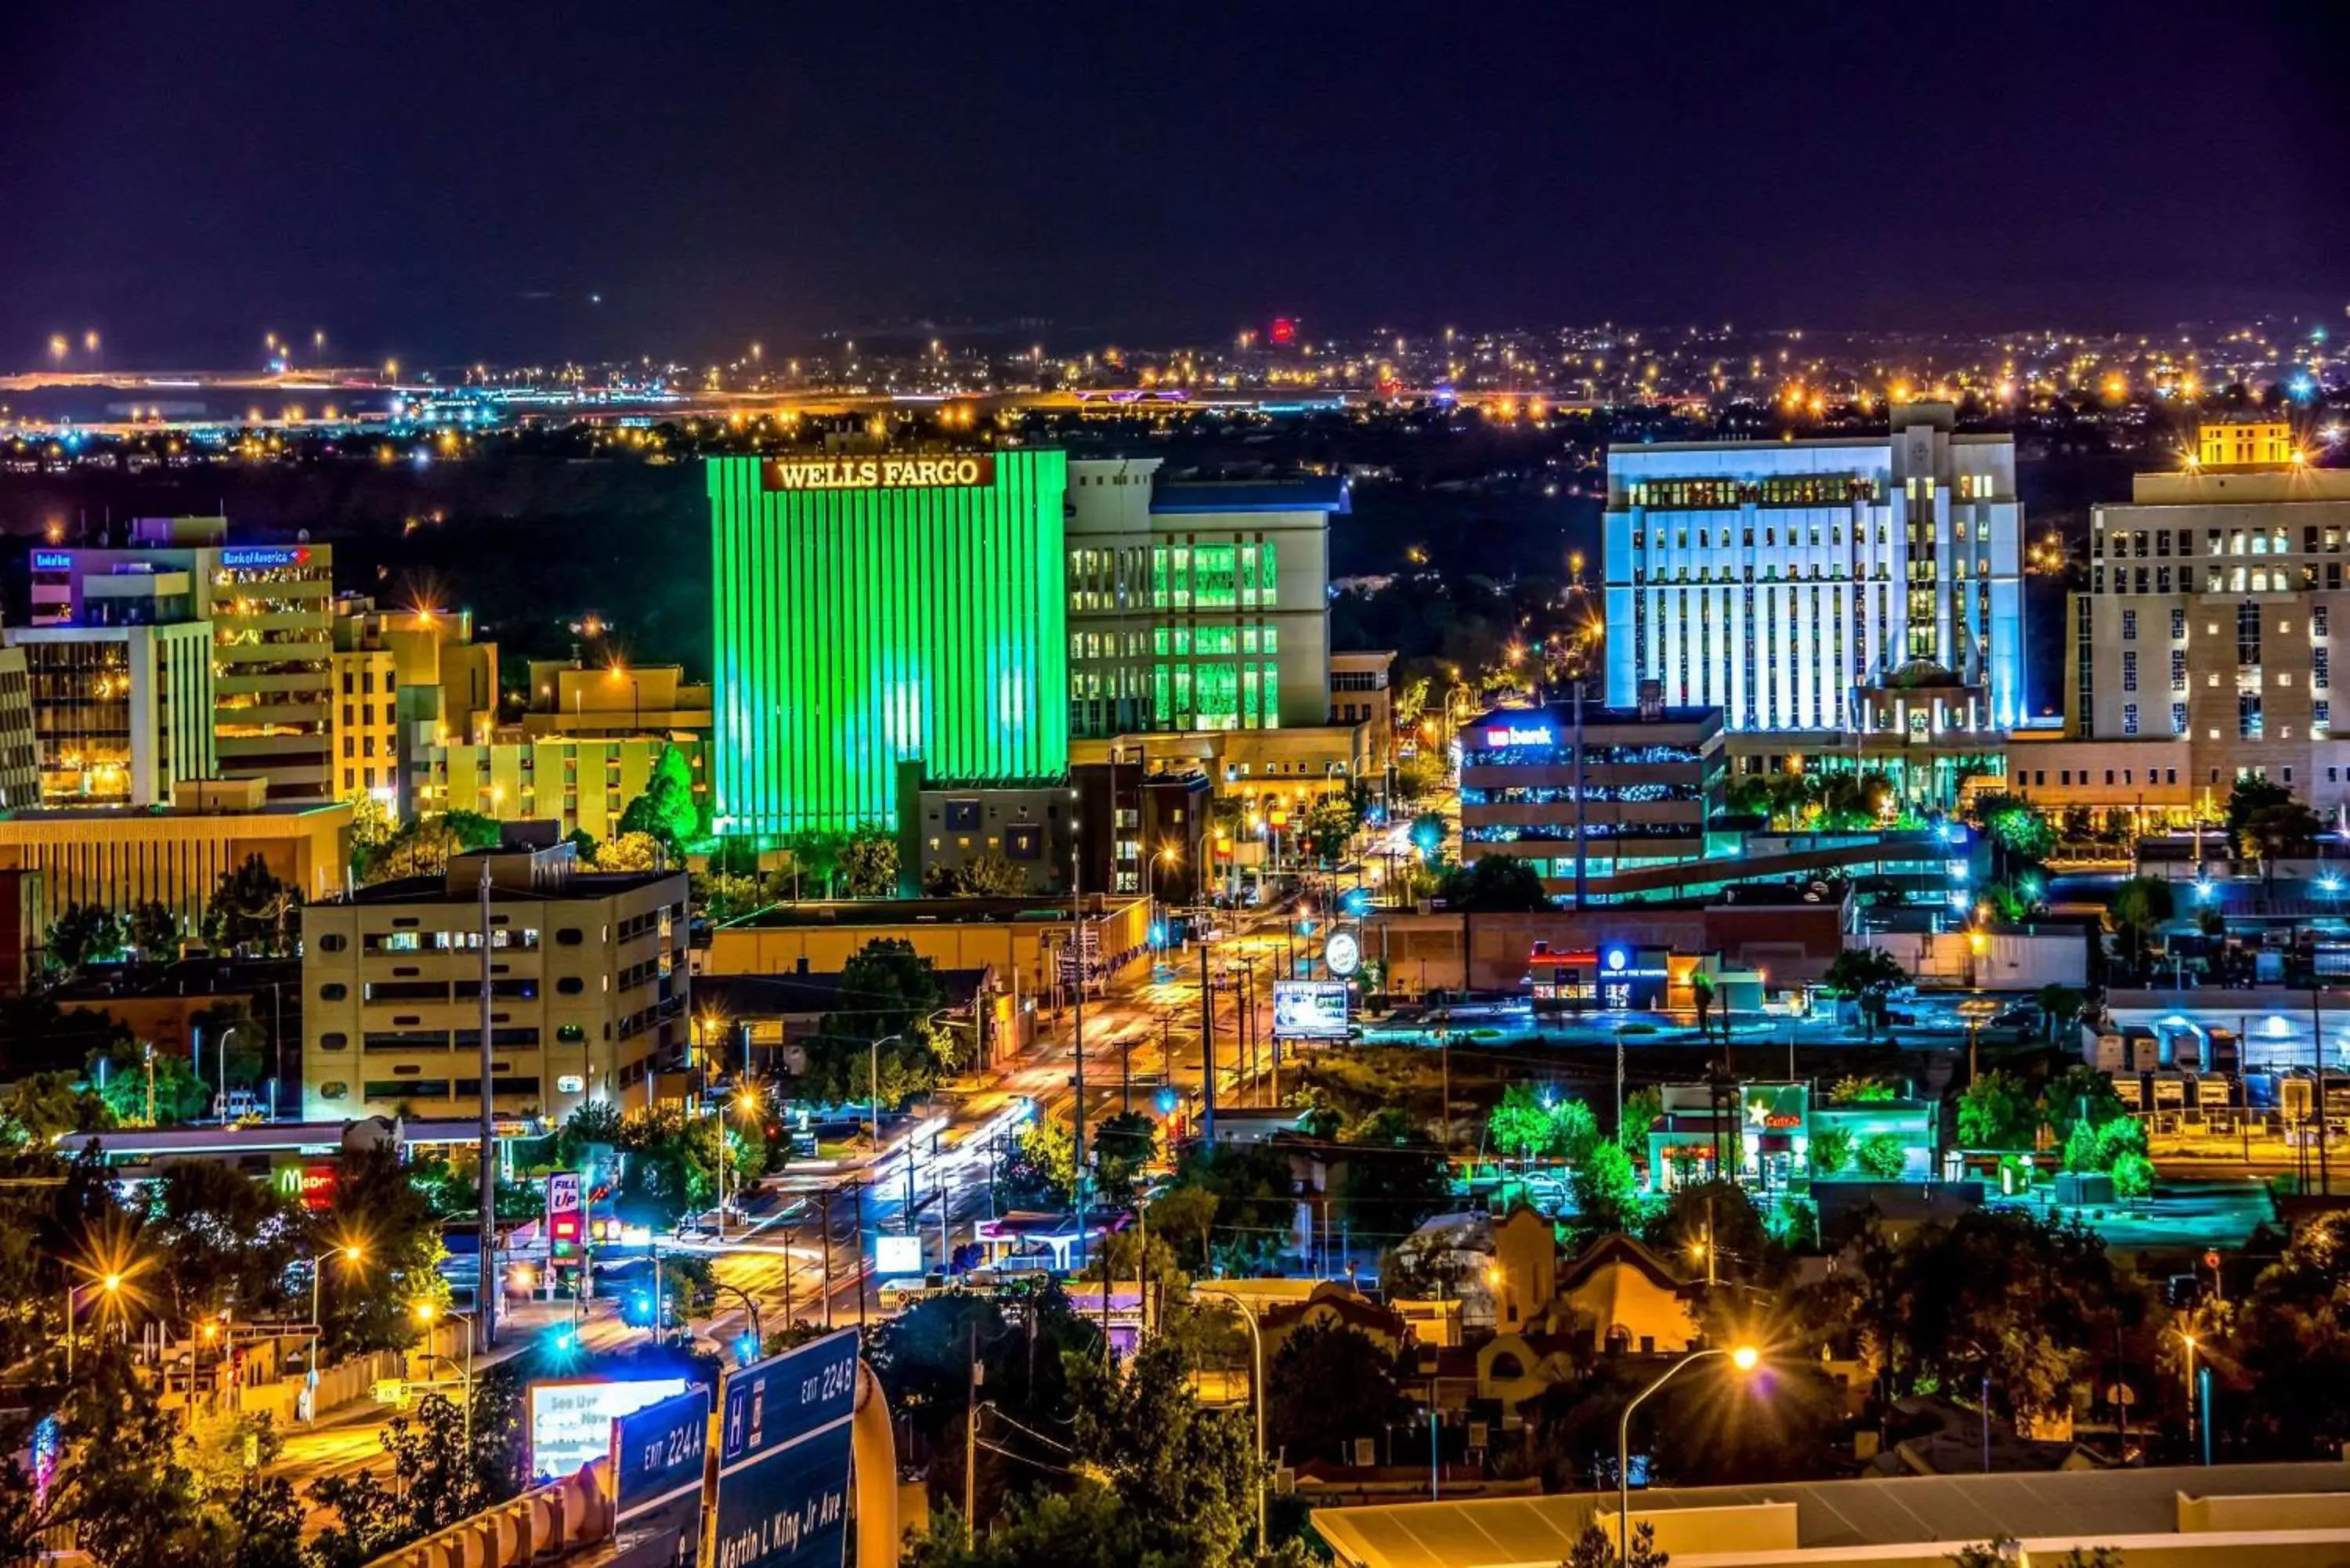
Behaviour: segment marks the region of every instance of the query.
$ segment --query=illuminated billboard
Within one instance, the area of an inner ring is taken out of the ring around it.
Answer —
[[[1346,1041],[1349,1033],[1350,987],[1345,981],[1274,980],[1273,986],[1274,1035],[1277,1040]]]
[[[883,1234],[876,1237],[875,1271],[883,1276],[918,1274],[924,1272],[921,1240],[918,1235],[901,1235]]]
[[[634,1380],[546,1380],[532,1382],[528,1388],[530,1457],[534,1478],[544,1480],[572,1475],[590,1461],[611,1453],[612,1420],[687,1391],[689,1380],[673,1377]]]

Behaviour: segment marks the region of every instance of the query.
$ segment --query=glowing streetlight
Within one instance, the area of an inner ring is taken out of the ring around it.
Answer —
[[[1725,1356],[1742,1375],[1752,1373],[1761,1364],[1761,1352],[1750,1345],[1732,1348],[1709,1347],[1687,1353],[1638,1394],[1626,1405],[1619,1421],[1618,1468],[1619,1492],[1618,1557],[1628,1561],[1629,1499],[1628,1467],[1628,1436],[1631,1415],[1647,1397],[1655,1393],[1683,1368],[1711,1356]]]

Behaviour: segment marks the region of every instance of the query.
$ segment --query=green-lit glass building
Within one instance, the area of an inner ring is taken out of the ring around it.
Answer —
[[[972,784],[1057,778],[1067,770],[1068,683],[1063,566],[1066,458],[1057,450],[975,454],[712,459],[706,470],[713,521],[715,820],[722,834],[764,836],[897,822],[899,764],[919,760],[928,776]]]

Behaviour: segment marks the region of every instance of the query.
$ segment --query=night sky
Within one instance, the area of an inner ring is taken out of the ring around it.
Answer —
[[[699,360],[927,319],[1062,346],[1210,337],[1287,312],[1319,332],[1601,320],[1921,327],[2160,327],[2185,317],[2301,310],[2338,321],[2350,291],[2350,36],[2340,5],[1856,5],[1159,4],[1096,0],[1081,5],[12,5],[0,29],[0,369],[38,364],[50,334],[99,330],[111,365],[253,364],[269,330],[305,344],[320,328],[343,363],[666,356]]]

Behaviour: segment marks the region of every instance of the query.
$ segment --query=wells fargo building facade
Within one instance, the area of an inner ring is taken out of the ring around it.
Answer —
[[[1057,450],[920,456],[711,460],[706,470],[712,513],[715,727],[713,806],[719,832],[764,837],[896,821],[900,764],[919,761],[930,777],[980,784],[1058,778],[1067,770],[1068,681],[1063,574],[1066,457]]]

